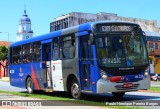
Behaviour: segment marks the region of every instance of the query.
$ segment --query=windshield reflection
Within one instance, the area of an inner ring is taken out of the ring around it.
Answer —
[[[97,56],[99,65],[107,67],[121,67],[145,65],[148,64],[147,57],[147,52],[145,48],[145,44],[141,35],[127,34],[125,35],[110,35],[96,36],[96,40]]]

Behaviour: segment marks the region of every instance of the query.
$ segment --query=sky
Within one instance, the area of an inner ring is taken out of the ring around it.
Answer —
[[[78,12],[91,13],[95,14],[100,12],[113,13],[118,14],[116,15],[126,17],[139,18],[149,20],[160,20],[160,7],[159,9],[160,4],[160,0],[0,0],[0,32],[7,32],[7,33],[0,33],[0,40],[7,41],[8,41],[8,32],[9,34],[9,41],[13,41],[12,42],[16,41],[19,20],[22,16],[24,12],[25,6],[26,4],[26,10],[28,15],[31,20],[32,25],[32,29],[34,33],[34,36],[43,35],[41,34],[49,33],[50,31],[50,23],[53,22],[54,18],[58,17],[64,14],[66,14],[72,12]]]

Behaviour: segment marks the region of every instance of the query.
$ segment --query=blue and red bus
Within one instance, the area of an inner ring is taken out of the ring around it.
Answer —
[[[14,86],[27,89],[28,93],[32,93],[36,90],[53,91],[67,91],[71,93],[73,97],[77,99],[80,98],[82,93],[86,93],[104,94],[110,92],[116,97],[122,97],[125,93],[129,91],[146,90],[150,87],[150,78],[148,74],[149,59],[147,53],[145,37],[144,33],[139,25],[134,23],[126,22],[122,22],[102,21],[100,22],[86,23],[73,27],[53,32],[35,37],[29,39],[16,42],[10,45],[9,50],[9,62],[10,82],[12,86]]]

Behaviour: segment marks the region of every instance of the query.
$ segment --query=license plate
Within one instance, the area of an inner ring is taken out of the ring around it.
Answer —
[[[131,83],[124,83],[123,86],[124,88],[128,88],[133,87],[133,84]]]

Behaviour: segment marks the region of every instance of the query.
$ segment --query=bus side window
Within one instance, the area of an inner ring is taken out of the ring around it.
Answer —
[[[23,63],[27,63],[32,62],[32,44],[31,43],[29,44],[23,45],[22,48],[22,57]]]
[[[40,42],[37,42],[33,43],[33,61],[35,62],[39,62],[40,60],[41,47],[40,44],[41,46]]]
[[[59,55],[58,56],[59,51],[58,46],[58,38],[54,38],[53,41],[53,60],[57,60]]]
[[[72,36],[72,41],[71,39],[72,43],[71,41],[70,53],[70,57],[73,58],[74,58],[76,54],[75,51],[76,53],[75,48],[76,48],[75,41],[75,36]]]
[[[71,59],[75,57],[75,36],[71,34],[69,35],[63,36],[60,40],[60,58],[63,59]]]
[[[17,64],[21,63],[21,56],[20,52],[21,50],[21,46],[17,46],[19,47],[14,47],[13,50],[12,55],[13,57],[12,64]]]
[[[9,51],[10,61],[9,59],[11,65],[12,63],[13,65],[13,54],[12,50],[14,49],[10,48],[9,50],[11,51]]]

